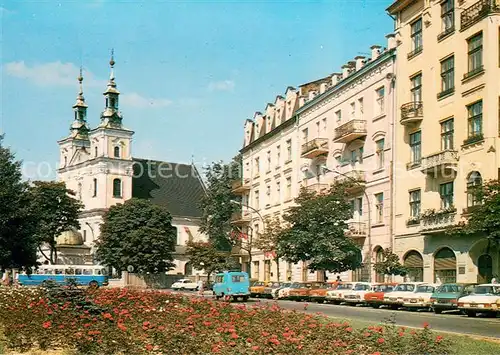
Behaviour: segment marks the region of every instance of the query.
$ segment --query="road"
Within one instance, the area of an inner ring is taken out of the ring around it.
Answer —
[[[392,317],[396,324],[402,326],[422,328],[424,323],[428,323],[432,329],[436,331],[451,332],[500,339],[500,318],[488,318],[478,317],[472,318],[455,313],[435,314],[432,312],[421,312],[400,310],[396,311],[385,309],[374,309],[369,307],[308,303],[306,308],[305,303],[292,301],[283,301],[251,299],[247,303],[249,306],[257,302],[268,303],[272,303],[276,302],[281,307],[288,310],[295,310],[307,313],[320,313],[332,317],[348,320],[355,320],[377,324],[383,322]],[[207,293],[203,296],[210,299],[212,296]],[[195,293],[184,292],[184,294],[194,295]]]

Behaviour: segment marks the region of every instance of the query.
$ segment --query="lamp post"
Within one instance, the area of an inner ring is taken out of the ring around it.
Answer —
[[[373,281],[372,280],[372,272],[371,268],[372,260],[372,253],[371,230],[371,207],[370,200],[367,193],[366,194],[366,189],[363,188],[363,192],[367,202],[368,209],[367,230],[368,228],[367,234],[369,250],[368,257],[368,265],[369,271],[368,278],[369,276],[369,282]],[[357,180],[347,175],[336,170],[332,170],[327,167],[323,164],[322,169],[339,175],[344,177],[350,180],[358,185],[360,185]]]

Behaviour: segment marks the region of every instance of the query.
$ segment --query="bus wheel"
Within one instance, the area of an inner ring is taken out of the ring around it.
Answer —
[[[89,287],[93,289],[97,289],[99,286],[98,282],[94,280],[90,282],[89,283]]]

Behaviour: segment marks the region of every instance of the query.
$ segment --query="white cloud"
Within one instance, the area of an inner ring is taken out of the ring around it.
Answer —
[[[141,95],[137,93],[133,92],[134,93],[125,94],[121,95],[121,101],[124,106],[139,108],[159,108],[168,106],[172,104],[171,100],[164,98],[148,98]]]
[[[224,81],[211,82],[208,86],[209,91],[231,91],[233,90],[235,86],[235,82],[231,80],[222,80]]]
[[[35,64],[31,66],[27,65],[24,61],[6,63],[3,67],[5,74],[14,77],[30,81],[39,86],[75,86],[77,83],[77,79],[79,72],[79,68],[72,63],[63,63],[59,61],[41,64]],[[106,86],[106,81],[95,80],[95,76],[90,72],[84,70],[84,85],[88,87],[101,86]]]
[[[0,6],[0,15],[6,15],[14,13],[15,12],[7,9],[7,8]]]

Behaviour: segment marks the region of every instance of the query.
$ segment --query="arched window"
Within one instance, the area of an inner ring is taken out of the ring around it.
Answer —
[[[116,106],[116,99],[114,98],[110,98],[110,106],[111,108],[115,108]]]
[[[435,254],[434,261],[434,282],[439,283],[455,283],[457,274],[456,269],[456,257],[454,251],[446,247],[441,249]]]
[[[122,196],[122,191],[121,180],[119,179],[114,179],[113,182],[113,197],[117,198],[121,198]]]
[[[116,158],[120,158],[120,148],[119,146],[115,146],[114,149],[114,157]]]
[[[191,263],[189,262],[187,262],[184,267],[184,272],[185,276],[189,276],[192,275],[193,271],[193,268]]]
[[[380,263],[384,261],[383,250],[379,245],[375,250],[375,261],[376,263]],[[381,283],[383,283],[385,280],[385,275],[382,273],[378,273],[377,271],[376,276],[376,282]]]
[[[412,250],[407,253],[403,259],[403,265],[407,268],[408,272],[408,278],[413,282],[423,282],[423,258],[419,252]]]
[[[474,171],[469,174],[467,181],[467,206],[469,207],[473,207],[481,204],[482,201],[478,198],[477,194],[478,188],[482,187],[482,178],[480,173],[476,171]]]
[[[96,158],[98,155],[98,148],[97,145],[94,149],[94,152]]]
[[[97,195],[97,180],[95,177],[93,180],[93,197],[96,197]]]

